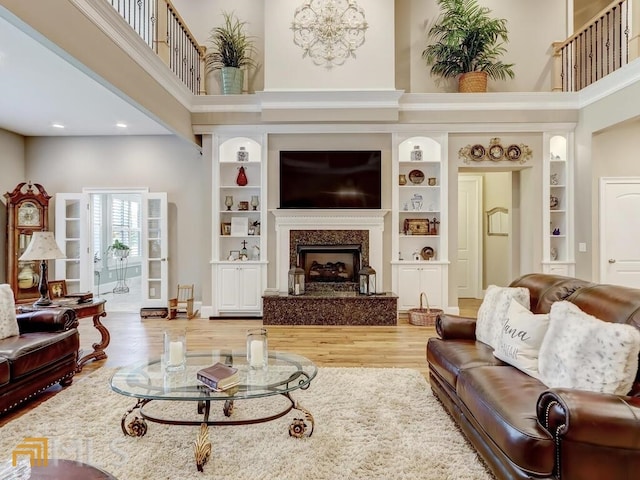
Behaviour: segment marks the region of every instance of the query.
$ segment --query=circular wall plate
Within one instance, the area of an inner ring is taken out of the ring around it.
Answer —
[[[412,183],[416,184],[420,184],[424,181],[425,177],[424,173],[420,170],[415,169],[409,172],[409,179]]]
[[[426,246],[421,251],[421,255],[422,259],[427,260],[431,260],[434,256],[435,255],[434,250],[432,247]]]
[[[506,153],[507,158],[512,161],[516,161],[517,160],[521,157],[522,153],[522,152],[521,148],[517,145],[513,144],[508,147]]]
[[[478,144],[471,146],[470,153],[471,159],[475,161],[481,161],[484,157],[486,153],[485,149],[482,145]]]
[[[493,145],[489,148],[489,158],[494,161],[498,161],[502,159],[504,156],[504,149],[501,145],[497,144]]]

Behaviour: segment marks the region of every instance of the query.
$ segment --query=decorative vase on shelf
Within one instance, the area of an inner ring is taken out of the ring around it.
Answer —
[[[225,200],[224,203],[227,208],[227,211],[230,211],[232,206],[233,206],[233,196],[225,196]]]
[[[238,151],[237,154],[237,161],[245,162],[249,160],[249,153],[245,148],[244,146],[240,146]]]
[[[241,186],[245,186],[248,184],[248,180],[245,171],[244,167],[240,166],[242,167],[239,167],[239,171],[236,180],[237,185]]]
[[[411,161],[422,161],[423,157],[423,151],[421,150],[419,145],[415,145],[413,150],[411,152],[411,156],[410,154]]]
[[[407,181],[406,175],[404,174],[399,174],[399,185],[406,185]]]

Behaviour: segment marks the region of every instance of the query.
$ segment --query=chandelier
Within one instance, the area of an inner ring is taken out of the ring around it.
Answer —
[[[368,27],[363,10],[355,0],[308,0],[296,9],[291,28],[294,33],[293,43],[303,49],[303,58],[309,56],[315,65],[323,65],[328,68],[342,65],[350,56],[355,58],[355,50],[365,42],[365,32]]]

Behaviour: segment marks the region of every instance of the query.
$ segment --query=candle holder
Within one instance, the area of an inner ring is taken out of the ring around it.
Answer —
[[[251,369],[266,369],[268,365],[268,349],[267,330],[263,328],[259,328],[257,329],[251,329],[247,331],[246,344],[247,363]]]
[[[233,206],[234,201],[233,200],[233,196],[225,196],[225,200],[224,203],[227,208],[227,211],[230,211],[232,206]]]
[[[164,360],[167,373],[168,372],[183,371],[186,367],[186,336],[185,332],[176,332],[164,331]]]

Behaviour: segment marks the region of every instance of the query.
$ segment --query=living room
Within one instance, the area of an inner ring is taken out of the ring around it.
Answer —
[[[290,68],[274,72],[267,40],[275,38],[265,23],[278,15],[281,29],[288,29],[288,16],[277,9],[295,10],[282,2],[248,0],[211,2],[179,0],[172,2],[202,46],[223,9],[234,10],[260,39],[263,66],[247,81],[247,94],[230,98],[220,95],[191,95],[172,85],[169,70],[156,79],[135,61],[154,55],[151,50],[130,56],[88,17],[98,1],[53,2],[37,11],[17,0],[2,0],[1,5],[58,45],[81,64],[81,73],[90,72],[146,113],[164,133],[137,135],[28,135],[0,129],[1,169],[0,187],[6,193],[25,180],[42,183],[52,195],[113,188],[167,193],[168,202],[168,290],[171,295],[178,283],[195,283],[195,297],[203,317],[198,323],[178,319],[170,329],[187,329],[189,349],[244,348],[246,329],[262,325],[258,314],[231,313],[243,321],[203,319],[220,316],[218,262],[224,263],[220,229],[222,211],[217,172],[224,142],[240,138],[258,142],[265,184],[260,202],[265,229],[261,236],[260,292],[285,292],[283,265],[289,254],[279,247],[275,213],[280,208],[278,162],[281,150],[380,150],[382,158],[382,246],[377,270],[379,291],[393,292],[399,284],[395,254],[402,206],[396,183],[402,142],[415,137],[440,139],[442,171],[437,181],[443,181],[438,256],[429,266],[437,266],[445,284],[435,305],[449,312],[474,315],[478,305],[466,311],[458,296],[459,179],[467,174],[510,173],[507,190],[514,192],[508,207],[513,227],[508,238],[510,262],[503,285],[522,274],[544,270],[552,264],[548,242],[546,163],[550,137],[560,133],[571,141],[573,207],[570,242],[573,256],[567,258],[567,274],[598,282],[602,277],[599,182],[602,177],[640,177],[640,168],[628,160],[639,126],[637,101],[640,71],[637,60],[577,93],[551,93],[552,42],[565,40],[580,21],[569,17],[581,9],[551,0],[518,4],[497,0],[482,2],[510,21],[510,40],[507,59],[516,63],[516,79],[490,83],[489,94],[461,95],[430,77],[421,55],[426,25],[437,15],[436,1],[361,1],[371,27],[364,45],[377,51],[384,64],[367,50],[348,60],[345,76],[338,66],[333,68],[342,83],[332,92],[313,85],[313,67],[300,91],[285,82],[296,78]],[[416,369],[427,378],[424,347],[428,338],[436,334],[433,328],[417,329],[402,316],[396,327],[341,327],[269,328],[270,348],[296,351],[327,367],[391,367]],[[168,324],[165,320],[142,321],[136,313],[107,315],[113,339],[107,351],[109,359],[86,366],[87,376],[102,366],[112,368],[163,353],[162,334]],[[533,152],[525,164],[487,161],[467,164],[458,152],[470,145],[490,146],[496,137],[504,147],[525,145]],[[82,345],[89,345],[96,332],[92,325],[80,323]],[[485,273],[480,287],[488,286],[493,271],[490,258],[483,257]],[[0,230],[6,226],[6,206],[0,203]],[[4,281],[5,255],[0,260],[0,280]],[[584,21],[609,4],[603,1]],[[62,278],[61,272],[51,268],[50,278]],[[363,84],[363,80],[384,82],[382,86]],[[485,478],[464,475],[453,469],[458,478]],[[319,79],[333,74],[322,69]],[[299,51],[294,62],[305,62]],[[55,197],[50,216],[54,225]],[[5,249],[3,233],[0,248]]]

